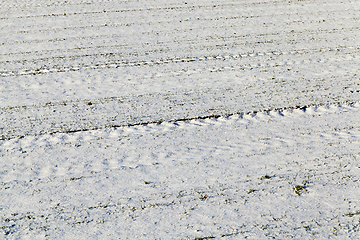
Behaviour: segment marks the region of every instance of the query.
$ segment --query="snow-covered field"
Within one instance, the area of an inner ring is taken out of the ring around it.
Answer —
[[[83,1],[15,1],[0,2],[0,238],[11,239],[240,239],[329,239],[360,239],[360,2],[347,0],[276,0],[219,0],[177,1],[173,0]]]

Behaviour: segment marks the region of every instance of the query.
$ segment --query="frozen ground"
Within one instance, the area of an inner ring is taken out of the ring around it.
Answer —
[[[2,170],[1,219],[4,233],[8,236],[19,236],[75,239],[79,237],[89,238],[109,237],[155,239],[217,237],[225,236],[230,239],[236,239],[240,236],[258,239],[270,237],[307,239],[339,236],[353,239],[359,235],[360,222],[359,184],[360,168],[360,133],[359,128],[360,104],[350,106],[333,105],[325,107],[265,112],[252,115],[236,115],[226,118],[195,120],[187,122],[154,124],[140,126],[82,132],[69,134],[61,133],[52,135],[32,136],[2,142]]]
[[[276,238],[315,239],[332,238],[355,239],[360,237],[360,194],[359,187],[360,165],[360,56],[359,26],[360,4],[356,1],[204,1],[7,1],[0,3],[0,223],[3,238],[96,239],[100,238],[141,239],[237,239],[241,238],[260,239]]]

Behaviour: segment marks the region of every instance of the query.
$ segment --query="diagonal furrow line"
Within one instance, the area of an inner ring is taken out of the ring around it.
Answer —
[[[223,4],[198,5],[196,5],[176,6],[152,7],[145,8],[127,9],[106,10],[98,11],[72,12],[68,13],[63,13],[41,14],[35,15],[17,16],[16,19],[29,18],[33,18],[54,17],[72,15],[84,15],[95,14],[114,13],[137,12],[163,11],[172,10],[176,10],[176,11],[184,9],[189,10],[197,9],[216,8],[229,6],[230,7],[234,7],[237,5],[242,7],[247,6],[263,5],[280,4],[284,2],[280,0],[275,0],[273,1],[267,1],[269,2],[262,1],[250,2],[246,1],[240,2],[235,2]],[[10,17],[1,17],[0,20],[10,19]],[[84,5],[83,3],[79,5]]]
[[[359,45],[354,47],[338,48],[325,48],[309,50],[299,49],[301,50],[294,50],[286,52],[277,51],[259,52],[251,52],[243,53],[236,55],[232,55],[222,56],[224,55],[198,57],[192,58],[193,57],[185,58],[170,58],[163,60],[163,59],[148,61],[125,61],[119,62],[117,61],[105,63],[87,64],[80,66],[75,66],[52,68],[42,67],[35,69],[24,69],[20,71],[4,71],[0,72],[0,77],[5,77],[27,75],[32,75],[45,74],[57,72],[62,72],[79,71],[83,69],[92,69],[113,68],[126,67],[141,66],[150,65],[148,66],[157,65],[161,65],[171,63],[179,63],[200,61],[221,60],[233,59],[233,60],[245,58],[250,57],[255,57],[269,55],[279,56],[280,55],[291,55],[308,54],[320,52],[339,52],[346,49],[360,49]],[[70,56],[65,58],[87,57],[104,56],[112,56],[120,54],[118,53],[109,53],[105,54],[88,54],[76,56]],[[53,58],[46,58],[42,59],[37,59],[44,61],[48,59],[55,59]],[[62,59],[66,57],[56,57],[58,59]],[[252,67],[260,67],[257,65],[255,66],[249,66]]]
[[[341,27],[343,28],[318,29],[314,30],[305,30],[297,31],[293,30],[289,31],[283,31],[255,34],[257,35],[248,34],[236,36],[222,36],[221,39],[240,39],[246,37],[257,37],[274,36],[278,36],[284,34],[288,35],[289,34],[298,34],[302,33],[311,34],[328,33],[341,32],[346,30],[347,32],[352,31],[356,31],[360,29],[359,27],[353,27],[347,28]],[[51,43],[65,41],[69,40],[90,39],[92,40],[98,38],[102,38],[110,36],[110,37],[117,38],[121,37],[123,35],[115,34],[109,35],[100,35],[85,37],[86,36],[78,37],[74,37],[72,36],[61,38],[40,39],[24,40],[19,41],[19,40],[4,42],[1,43],[1,45],[9,45],[29,43],[42,43],[49,42]],[[140,34],[149,34],[150,32],[145,31]],[[108,25],[101,25],[97,27],[108,27]],[[168,33],[165,31],[158,31],[158,33]],[[184,41],[189,41],[188,39]],[[210,39],[205,39],[208,40]],[[5,53],[8,54],[10,53]]]
[[[185,118],[174,119],[170,120],[160,120],[143,122],[126,124],[114,125],[109,125],[97,127],[85,128],[77,129],[73,130],[59,131],[45,132],[37,134],[34,134],[35,136],[48,134],[51,135],[58,133],[69,133],[84,132],[104,129],[109,128],[120,128],[125,127],[144,126],[154,124],[160,124],[165,122],[174,123],[189,121],[194,120],[214,119],[223,117],[225,118],[236,115],[256,115],[257,113],[274,111],[277,112],[282,112],[288,109],[296,109],[304,111],[310,107],[316,107],[336,105],[346,104],[351,106],[358,102],[354,102],[344,101],[342,102],[322,103],[305,105],[301,106],[300,105],[285,107],[264,109],[259,111],[237,112],[225,114],[215,114]],[[0,140],[7,140],[20,138],[24,138],[26,135],[10,137],[6,137],[4,136],[0,136]]]
[[[149,64],[154,63],[165,63],[173,61],[200,60],[205,60],[213,58],[222,59],[228,58],[235,59],[250,56],[278,55],[303,54],[311,54],[321,52],[328,52],[350,50],[359,50],[360,46],[341,46],[337,47],[324,47],[317,49],[302,49],[287,51],[272,50],[264,52],[246,52],[235,55],[225,55],[211,56],[180,58],[172,58],[148,61],[125,61],[121,62],[122,64],[137,63],[145,63]],[[29,59],[5,61],[0,61],[0,63],[21,63],[43,61],[55,60],[64,59],[71,59],[89,57],[103,57],[124,56],[124,53],[114,52],[110,52],[106,53],[101,53],[85,54],[62,56],[46,57],[33,59]],[[103,48],[101,47],[111,48],[126,47],[126,45],[114,45],[112,46],[101,46],[84,48],[80,48],[64,50],[59,49],[55,50],[42,51],[1,54],[0,55],[15,55],[34,54],[38,54],[44,52],[57,52],[62,51],[69,52],[73,50],[77,50],[97,48]],[[125,55],[133,55],[137,56],[140,53],[133,52]],[[267,41],[263,42],[257,41],[256,44],[263,43],[271,43],[271,41]],[[241,45],[237,43],[233,45]]]
[[[95,28],[112,27],[117,27],[126,26],[124,27],[134,26],[139,25],[137,26],[146,25],[146,26],[153,25],[157,25],[163,23],[170,23],[174,24],[179,20],[166,20],[162,22],[157,21],[151,22],[153,21],[141,22],[142,23],[134,22],[125,22],[124,23],[122,19],[122,23],[116,24],[115,23],[109,24],[94,25],[72,26],[53,28],[43,28],[37,29],[32,25],[28,26],[30,29],[13,32],[9,32],[12,34],[22,34],[37,33],[54,32],[56,33],[63,30],[70,30],[87,29],[97,27]],[[191,20],[195,21],[217,21],[222,19],[225,20],[231,20],[246,19],[251,18],[251,19],[264,17],[268,17],[270,18],[279,16],[279,14],[275,15],[268,15],[264,14],[265,15],[246,15],[227,17],[229,16],[220,16],[215,18],[207,17],[200,18],[200,17],[192,19],[186,19],[187,22]],[[283,22],[284,26],[292,24],[296,24],[298,23],[293,21]],[[350,19],[357,20],[358,18],[349,16],[351,17],[340,19],[345,22],[345,21]],[[285,18],[292,15],[289,13],[281,13]],[[346,10],[338,10],[335,12],[348,12],[347,8]],[[318,14],[324,13],[328,14],[328,11],[319,11]],[[69,14],[67,15],[81,15],[82,13]],[[106,11],[103,13],[115,12],[117,11]],[[333,19],[332,21],[339,21],[339,19]],[[63,14],[59,14],[60,16],[64,16]],[[331,21],[328,18],[327,22]],[[310,24],[312,20],[308,20],[311,21],[307,24]],[[51,16],[57,16],[56,14]],[[301,23],[305,23],[304,21]]]

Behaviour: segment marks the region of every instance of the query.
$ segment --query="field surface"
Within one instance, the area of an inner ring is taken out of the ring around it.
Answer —
[[[294,0],[282,1],[258,0],[178,1],[171,0],[85,1],[1,1],[0,9],[0,239],[166,239],[360,239],[360,2],[347,0]]]

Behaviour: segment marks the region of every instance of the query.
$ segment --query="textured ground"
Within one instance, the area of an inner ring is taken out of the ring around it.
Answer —
[[[139,1],[6,1],[0,4],[0,224],[4,238],[122,238],[165,239],[248,238],[252,239],[285,238],[311,239],[339,237],[343,239],[359,237],[360,225],[359,191],[360,57],[359,25],[360,5],[357,1],[205,1]]]

